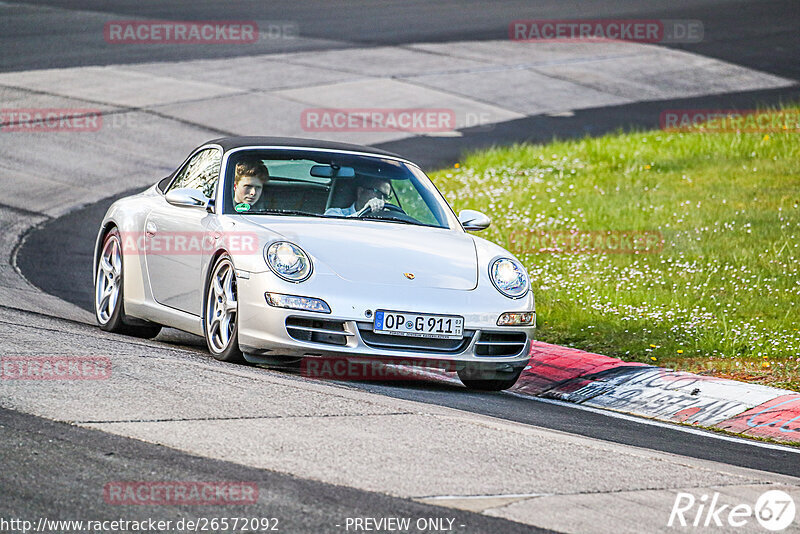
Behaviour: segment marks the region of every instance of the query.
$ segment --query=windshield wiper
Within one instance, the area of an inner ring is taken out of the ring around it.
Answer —
[[[418,222],[413,222],[406,219],[402,219],[397,217],[385,216],[379,216],[361,215],[360,219],[370,220],[399,222],[412,225],[427,226],[433,226],[424,223]]]
[[[255,215],[267,214],[270,215],[293,215],[314,217],[321,218],[348,218],[340,215],[328,215],[306,212],[298,210],[265,209],[257,212],[245,213],[242,214]],[[385,216],[377,216],[363,215],[358,219],[366,220],[385,221],[398,222],[411,225],[439,228],[439,226],[418,222],[414,222],[397,217]]]
[[[267,214],[290,215],[296,215],[314,217],[322,217],[322,215],[314,213],[297,210],[268,209],[257,211],[249,214]]]

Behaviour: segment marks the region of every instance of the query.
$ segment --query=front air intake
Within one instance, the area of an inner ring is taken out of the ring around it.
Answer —
[[[478,340],[475,344],[475,354],[479,356],[513,356],[519,354],[524,348],[527,341],[527,335],[523,332],[488,332],[484,331],[480,333]]]
[[[315,319],[291,316],[286,319],[286,327],[288,335],[294,339],[300,341],[337,345],[343,346],[347,344],[347,337],[355,335],[345,330],[345,321],[340,321],[324,319]]]
[[[474,333],[474,330],[464,330],[462,339],[443,339],[405,336],[389,334],[375,333],[371,323],[358,323],[359,334],[366,345],[373,348],[413,352],[428,352],[459,353],[464,351],[469,344]]]

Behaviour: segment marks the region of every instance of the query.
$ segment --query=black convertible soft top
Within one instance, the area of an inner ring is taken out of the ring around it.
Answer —
[[[221,146],[225,152],[236,148],[252,146],[270,146],[312,148],[318,148],[336,150],[360,152],[393,157],[405,160],[408,159],[394,153],[362,145],[300,138],[280,137],[242,136],[240,137],[225,137],[212,140],[205,144],[213,143]]]

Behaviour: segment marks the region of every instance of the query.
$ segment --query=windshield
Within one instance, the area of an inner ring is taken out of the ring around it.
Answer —
[[[329,151],[248,149],[237,151],[230,155],[226,168],[224,212],[231,214],[305,216],[377,221],[449,228],[458,226],[453,212],[424,173],[402,162],[376,156],[363,156]]]

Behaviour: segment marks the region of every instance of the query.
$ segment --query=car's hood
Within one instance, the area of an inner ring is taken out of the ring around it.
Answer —
[[[473,240],[468,234],[451,230],[384,222],[339,220],[333,219],[303,219],[292,217],[261,217],[249,216],[248,221],[302,247],[312,258],[314,262],[322,262],[337,275],[344,279],[365,284],[383,284],[407,286],[410,282],[416,287],[432,287],[462,290],[474,290],[478,281],[477,254]]]

